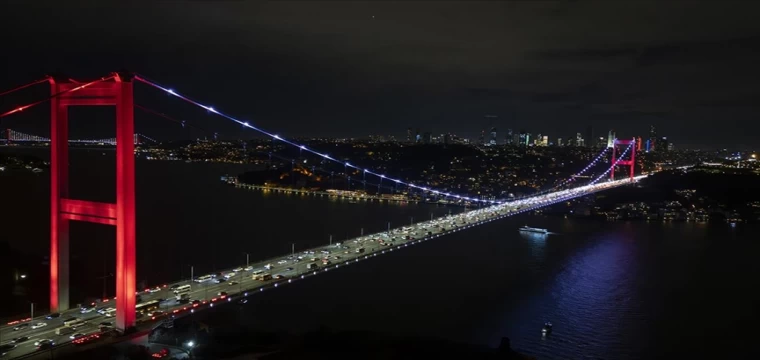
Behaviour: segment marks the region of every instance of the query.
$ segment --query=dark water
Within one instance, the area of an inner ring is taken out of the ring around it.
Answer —
[[[459,341],[495,346],[503,335],[511,337],[513,346],[541,359],[652,359],[668,357],[757,358],[754,324],[759,319],[760,228],[678,223],[606,223],[548,217],[524,217],[493,223],[419,245],[257,296],[248,307],[228,309],[241,324],[262,329],[300,331],[323,325],[335,329],[365,330],[442,337]],[[449,210],[427,205],[359,205],[281,195],[267,196],[220,185],[219,175],[241,168],[221,165],[150,162],[138,162],[138,227],[139,259],[138,278],[154,283],[189,275],[183,264],[195,264],[197,274],[244,261],[243,250],[258,258],[288,252],[292,241],[301,247],[327,241],[328,234],[357,234],[362,225],[368,230],[383,230],[388,219],[397,224]],[[14,246],[33,252],[47,249],[47,176],[2,174],[0,180],[4,200],[24,203],[9,211],[4,206],[0,225]],[[86,280],[102,273],[102,250],[113,252],[113,236],[106,227],[84,226],[74,229],[72,253],[87,261],[76,270],[80,289],[100,293],[99,280]],[[90,184],[80,190],[94,196],[109,196],[98,184],[102,179],[93,173],[81,172],[77,176]],[[560,233],[547,238],[523,236],[515,228],[526,223]],[[554,333],[543,339],[539,330],[546,320],[554,322]]]

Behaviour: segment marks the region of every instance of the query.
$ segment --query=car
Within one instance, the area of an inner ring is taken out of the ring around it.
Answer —
[[[48,320],[60,317],[60,313],[52,313],[48,315],[47,314],[46,319],[48,319]]]
[[[221,277],[217,278],[215,280],[216,283],[222,283],[228,281],[225,278]]]
[[[237,285],[240,283],[236,281],[232,281],[228,283],[230,286]]]
[[[34,343],[34,346],[41,346],[43,344],[48,343],[52,344],[53,342],[53,340],[51,339],[40,339]]]
[[[295,270],[291,267],[289,267],[284,270],[286,271],[291,271]]]
[[[248,266],[243,270],[247,271],[251,271],[255,268],[252,266]]]
[[[289,261],[285,260],[281,260],[277,262],[278,264],[283,265],[281,264],[285,264]]]
[[[203,303],[201,301],[196,299],[192,301],[192,305],[193,307],[197,307]]]
[[[85,314],[85,313],[89,313],[95,310],[97,308],[93,307],[83,307],[80,309],[80,313]]]
[[[227,293],[223,291],[221,291],[217,293],[217,297],[218,296],[226,297],[227,295]]]
[[[159,286],[149,289],[149,292],[152,293],[158,292],[162,290],[163,289]]]
[[[170,290],[174,290],[180,287],[180,284],[175,284],[170,287],[169,288]]]
[[[5,356],[9,351],[13,350],[16,346],[15,344],[7,344],[3,345],[0,345],[0,357]]]
[[[278,280],[285,279],[285,276],[280,274],[278,274],[274,276],[274,279]]]
[[[233,272],[240,272],[244,270],[244,268],[243,267],[239,267],[234,269],[233,268]]]
[[[33,329],[36,329],[44,327],[48,325],[49,324],[42,322],[38,322],[40,323],[36,323],[30,327]]]
[[[112,326],[113,323],[108,321],[104,321],[99,324],[101,326]]]
[[[47,343],[43,343],[38,346],[37,345],[37,349],[41,350],[48,349],[52,348],[55,344],[52,342],[45,342]]]
[[[13,328],[14,331],[18,331],[27,328],[29,325],[29,323],[23,323],[18,325]]]
[[[85,334],[81,333],[75,333],[69,336],[71,337],[68,337],[72,340],[85,336]]]
[[[21,336],[23,337],[14,338],[11,342],[15,344],[21,343],[26,341],[30,339],[29,338],[28,336]]]
[[[231,272],[224,274],[224,278],[228,279],[236,275],[235,272]]]

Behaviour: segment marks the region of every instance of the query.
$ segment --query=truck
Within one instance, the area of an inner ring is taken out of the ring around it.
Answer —
[[[267,273],[264,273],[256,275],[253,276],[253,280],[262,281],[267,281],[272,280],[272,278],[271,274]]]

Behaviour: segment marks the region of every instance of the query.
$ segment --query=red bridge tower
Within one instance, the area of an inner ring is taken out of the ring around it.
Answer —
[[[132,74],[118,73],[111,78],[74,91],[69,91],[82,85],[68,80],[50,78],[51,92],[54,96],[51,100],[51,129],[50,134],[51,160],[50,164],[51,180],[51,232],[50,267],[50,312],[59,312],[69,309],[69,221],[83,221],[116,226],[116,327],[123,330],[135,324],[136,277],[135,246],[135,182],[133,92]],[[116,204],[69,199],[68,152],[68,106],[116,106]]]
[[[629,177],[632,181],[634,177],[635,166],[636,142],[636,138],[628,140],[622,140],[615,138],[612,144],[612,155],[611,162],[613,165],[611,169],[610,178],[612,180],[614,180],[615,172],[615,166],[617,165],[628,166],[630,169],[630,173]],[[630,147],[630,156],[629,160],[624,160],[622,159],[616,160],[617,145],[625,145]]]

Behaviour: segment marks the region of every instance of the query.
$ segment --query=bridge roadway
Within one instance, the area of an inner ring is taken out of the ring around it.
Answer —
[[[411,245],[488,222],[546,206],[551,204],[623,185],[630,184],[630,180],[616,180],[547,194],[439,218],[385,232],[367,235],[331,245],[315,248],[294,254],[303,258],[300,262],[290,254],[252,264],[247,269],[227,270],[220,273],[235,273],[227,281],[218,284],[213,280],[202,282],[186,280],[153,288],[153,292],[145,290],[138,293],[143,303],[153,300],[169,299],[161,302],[158,311],[164,312],[155,316],[151,313],[138,314],[137,327],[142,330],[158,326],[164,319],[182,316],[227,302],[237,302],[246,297],[345,266]],[[38,351],[34,341],[42,339],[52,339],[58,347],[71,342],[70,334],[56,335],[55,330],[63,325],[64,319],[76,317],[88,322],[76,329],[75,333],[89,334],[99,332],[98,325],[102,322],[113,322],[113,318],[95,312],[81,313],[80,309],[70,309],[54,319],[47,319],[43,316],[19,322],[29,326],[19,330],[13,329],[20,324],[14,322],[0,326],[0,346],[12,343],[12,338],[25,337],[30,339],[19,343],[4,356],[14,358]],[[201,304],[180,303],[173,297],[172,286],[191,284],[190,300],[199,300]],[[276,277],[281,274],[282,278],[265,281],[254,280],[252,273],[259,269]],[[98,309],[108,307],[111,302],[107,300],[93,305]],[[31,329],[31,325],[39,323],[47,324],[41,328]],[[309,263],[318,263],[317,269],[306,269]],[[39,350],[41,358],[47,358],[48,350]],[[326,257],[331,262],[326,265],[321,261]],[[227,296],[223,299],[219,292],[227,292]],[[270,271],[263,268],[268,264],[272,264]],[[642,175],[634,180],[646,177]],[[67,351],[75,351],[69,347]],[[361,247],[364,252],[358,252]]]

